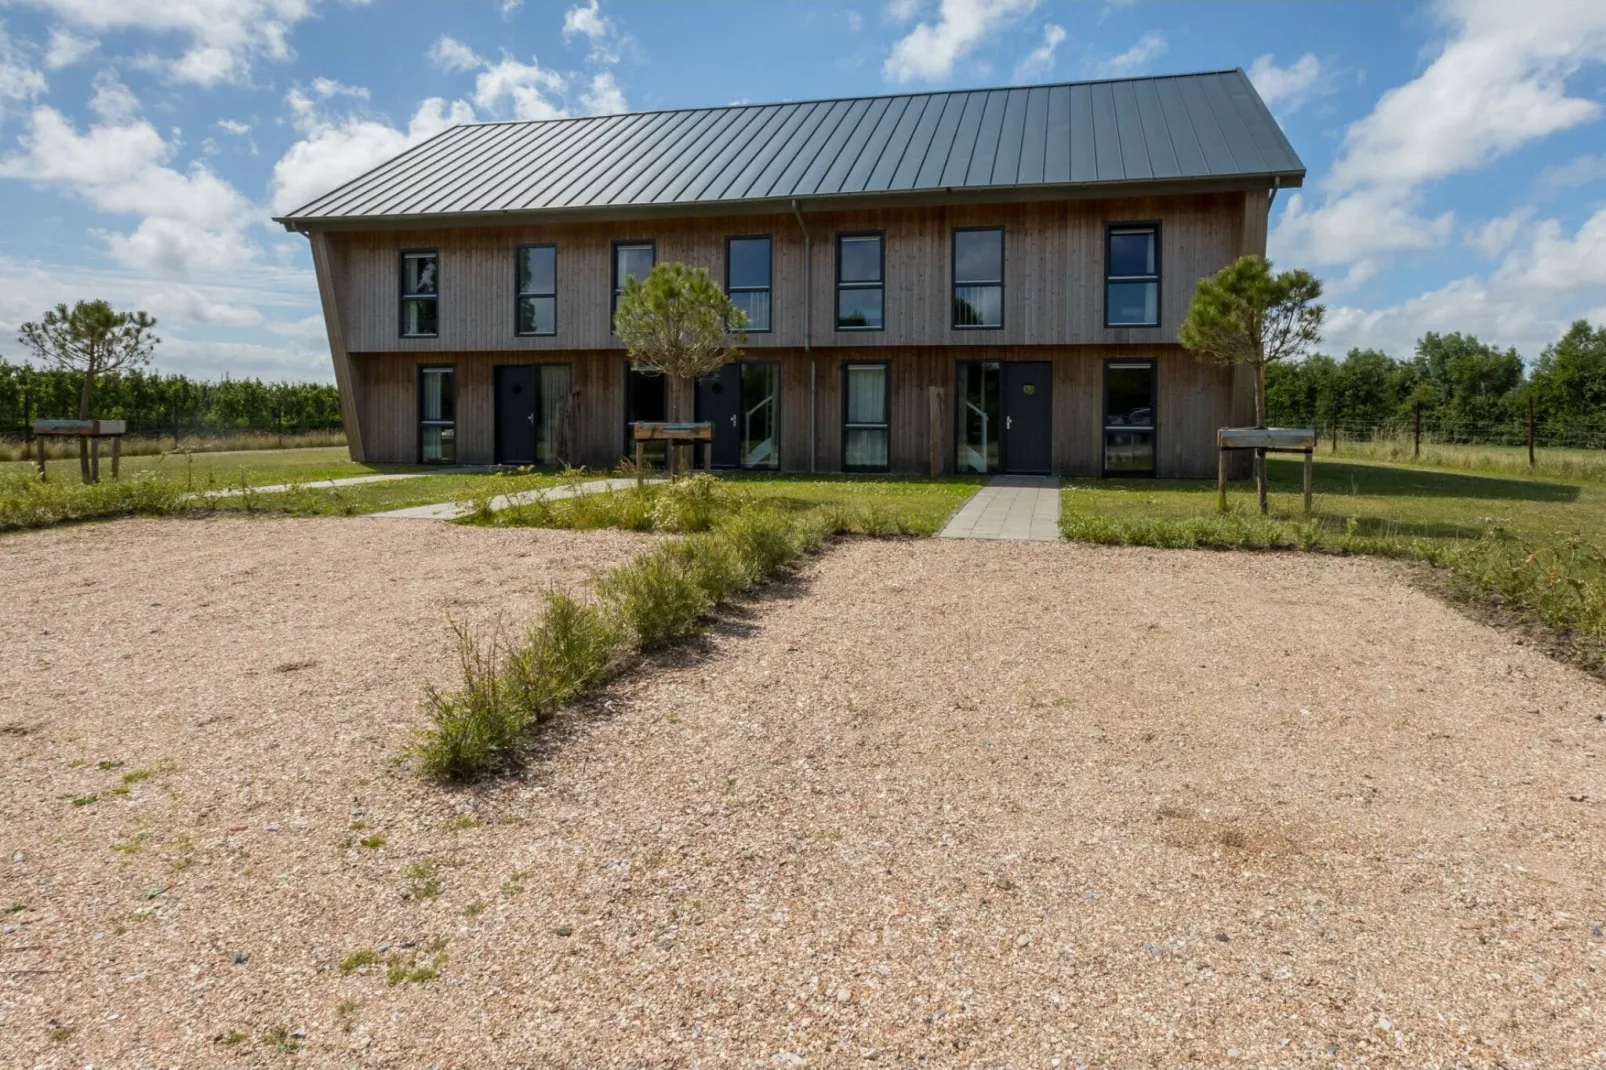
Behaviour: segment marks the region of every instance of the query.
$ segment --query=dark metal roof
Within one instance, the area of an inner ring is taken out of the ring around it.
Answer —
[[[471,124],[452,127],[279,220],[287,225],[391,223],[449,219],[660,214],[800,201],[838,203],[955,194],[1070,195],[1076,186],[1300,185],[1305,168],[1242,69],[1218,72],[1038,86],[653,112],[528,122]]]

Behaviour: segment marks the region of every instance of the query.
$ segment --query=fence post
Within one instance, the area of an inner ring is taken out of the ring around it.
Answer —
[[[1528,463],[1531,468],[1535,465],[1535,417],[1533,400],[1530,392],[1527,401],[1527,437]]]
[[[1413,459],[1419,458],[1420,452],[1421,429],[1422,413],[1422,404],[1420,400],[1415,403],[1414,410],[1414,418],[1415,422],[1414,431],[1414,436]]]

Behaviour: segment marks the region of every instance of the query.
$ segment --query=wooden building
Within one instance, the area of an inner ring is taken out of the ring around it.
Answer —
[[[629,420],[695,417],[715,421],[714,464],[799,471],[978,471],[1205,476],[1214,473],[1214,430],[1251,417],[1248,378],[1195,360],[1175,342],[1195,281],[1244,254],[1265,252],[1267,211],[1278,189],[1300,185],[1305,169],[1242,71],[1233,71],[1169,77],[453,127],[279,221],[310,239],[353,459],[391,462],[615,465],[626,453]],[[611,328],[614,299],[625,278],[668,260],[707,268],[750,316],[744,358],[694,387],[633,371]]]

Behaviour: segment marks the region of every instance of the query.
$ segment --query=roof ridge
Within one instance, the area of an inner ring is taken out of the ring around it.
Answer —
[[[845,101],[882,100],[974,93],[1008,92],[1018,90],[1048,89],[1123,83],[1149,82],[1244,73],[1242,66],[1220,69],[1174,72],[1165,74],[1117,77],[1031,84],[939,89],[898,93],[844,96],[678,107],[557,117],[545,119],[522,119],[488,120],[454,124],[450,129],[512,125],[536,126],[545,124],[590,121],[629,116],[644,116],[687,112],[780,107],[816,104],[832,104]]]

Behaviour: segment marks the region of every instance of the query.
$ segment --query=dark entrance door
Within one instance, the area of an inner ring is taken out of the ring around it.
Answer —
[[[1002,448],[1004,471],[1019,473],[1049,473],[1052,467],[1051,414],[1051,364],[1047,362],[1003,362],[1002,367],[1002,407],[1004,420]]]
[[[742,407],[741,387],[742,383],[741,365],[732,363],[723,366],[714,373],[696,381],[696,420],[712,422],[712,466],[720,468],[736,468],[741,460],[741,434],[739,426]]]
[[[536,368],[532,365],[499,366],[494,369],[495,385],[495,455],[497,464],[532,465],[537,462],[537,416],[539,405]]]

